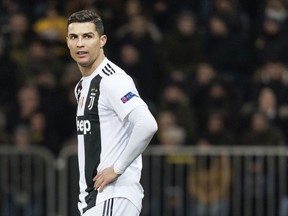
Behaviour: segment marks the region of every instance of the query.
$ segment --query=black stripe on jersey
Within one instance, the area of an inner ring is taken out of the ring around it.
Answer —
[[[102,216],[105,216],[106,209],[107,201],[106,199],[104,202],[103,213],[102,211]]]
[[[114,199],[112,197],[110,207],[110,216],[114,215],[113,214],[113,207]]]
[[[110,76],[110,74],[103,69],[102,68],[102,72],[108,76]]]
[[[102,72],[108,76],[112,75],[117,72],[111,67],[111,66],[108,62],[107,65],[106,64],[102,70]]]
[[[114,199],[112,198],[104,201],[104,205],[103,209],[102,216],[113,216],[113,207]]]
[[[96,75],[91,81],[89,89],[89,93],[87,94],[87,98],[85,106],[84,118],[90,121],[91,128],[89,133],[84,134],[85,156],[85,177],[87,185],[86,192],[89,194],[85,198],[86,204],[87,202],[87,207],[83,209],[83,213],[96,205],[96,198],[98,193],[97,189],[95,192],[94,187],[93,177],[97,174],[97,168],[100,162],[101,144],[100,130],[100,126],[98,108],[98,102],[100,93],[99,88],[102,77],[100,75]]]
[[[110,69],[111,70],[115,73],[115,71],[109,63],[107,63],[107,65]]]

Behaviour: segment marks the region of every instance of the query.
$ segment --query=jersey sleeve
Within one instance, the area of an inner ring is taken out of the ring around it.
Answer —
[[[131,77],[127,76],[128,75],[121,74],[117,75],[115,74],[114,76],[109,78],[104,84],[104,88],[102,89],[106,92],[105,93],[107,104],[107,106],[111,108],[117,113],[121,120],[124,120],[127,115],[135,108],[138,106],[147,106],[145,102],[141,99],[139,94]]]

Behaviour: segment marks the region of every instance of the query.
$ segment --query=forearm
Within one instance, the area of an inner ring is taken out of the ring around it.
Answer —
[[[128,116],[128,120],[134,125],[131,136],[127,145],[120,157],[113,166],[115,173],[122,174],[131,163],[145,150],[151,140],[153,136],[157,130],[157,124],[153,116],[150,112],[147,107],[143,106],[139,106],[134,109]]]

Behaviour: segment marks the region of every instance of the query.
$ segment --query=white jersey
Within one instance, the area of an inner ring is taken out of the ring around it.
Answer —
[[[114,197],[124,197],[128,199],[140,210],[142,206],[143,190],[139,182],[141,177],[142,159],[140,155],[116,181],[106,186],[102,192],[94,191],[93,184],[94,186],[93,178],[97,173],[107,167],[111,167],[120,156],[127,144],[132,131],[132,126],[125,117],[137,106],[146,106],[145,102],[141,99],[131,77],[127,75],[124,71],[106,58],[90,76],[82,78],[75,88],[75,94],[78,102],[77,113],[78,153],[79,171],[80,177],[79,181],[80,191],[78,207],[81,215],[86,211],[101,202]]]

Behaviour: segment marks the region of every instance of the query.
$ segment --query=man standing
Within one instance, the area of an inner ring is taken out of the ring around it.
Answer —
[[[131,77],[127,75],[124,71],[105,57],[103,48],[107,40],[101,18],[93,11],[84,10],[73,13],[68,19],[68,29],[67,44],[71,55],[78,65],[82,78],[75,88],[75,94],[78,102],[77,113],[78,157],[80,177],[79,181],[80,191],[78,207],[81,216],[97,216],[101,215],[122,216],[139,216],[142,206],[143,190],[140,184],[142,161],[141,155],[157,130],[157,124],[146,104],[140,97]]]

